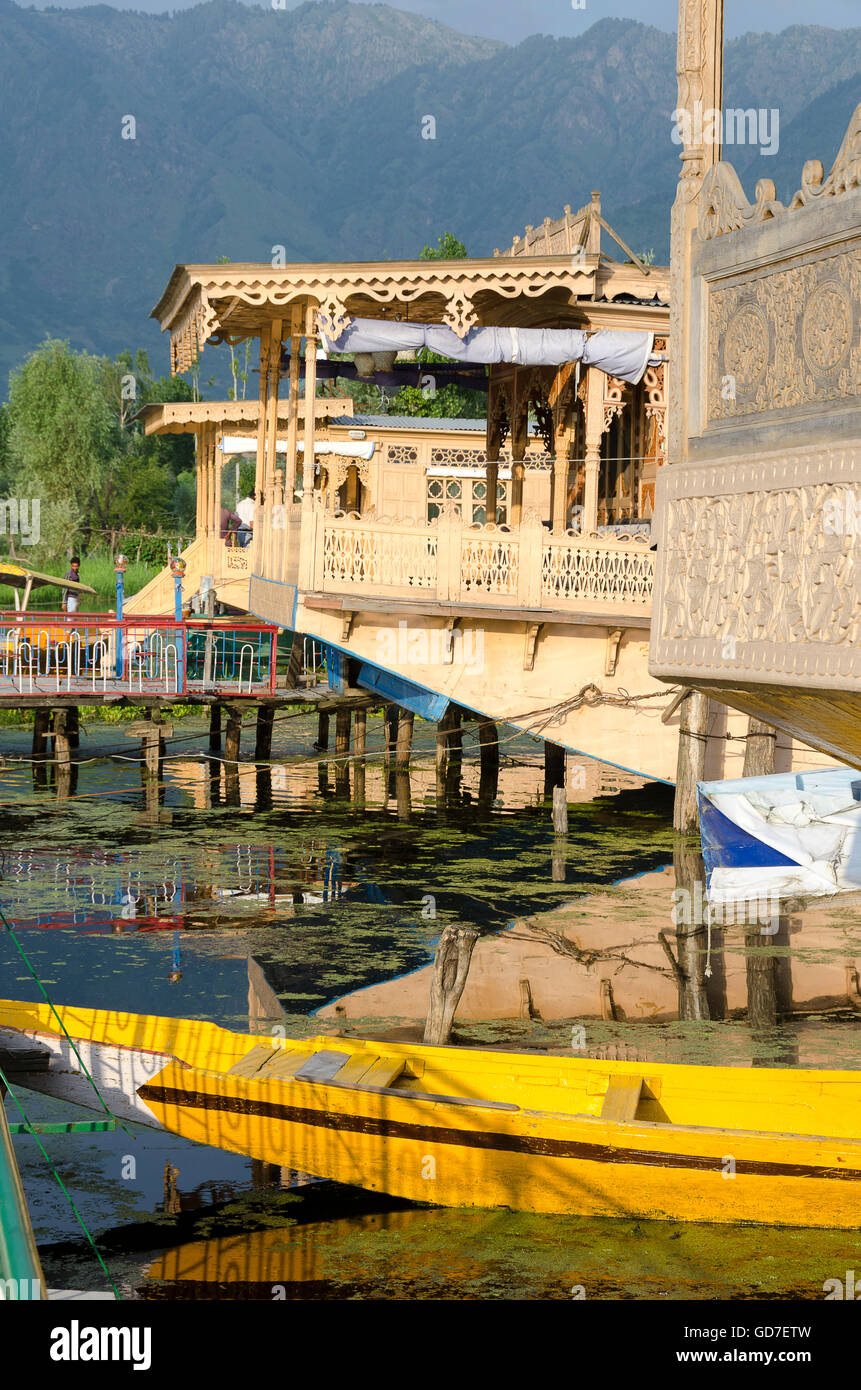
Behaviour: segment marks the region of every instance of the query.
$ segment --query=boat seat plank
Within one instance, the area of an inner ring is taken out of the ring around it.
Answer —
[[[228,1070],[227,1074],[239,1076],[249,1079],[255,1076],[273,1057],[273,1051],[272,1042],[256,1046],[232,1066]]]
[[[363,1076],[361,1082],[362,1087],[370,1086],[382,1089],[388,1088],[402,1073],[404,1069],[404,1058],[380,1057],[374,1063]]]
[[[605,1121],[616,1122],[630,1122],[634,1120],[641,1096],[644,1079],[633,1076],[611,1077],[603,1103],[600,1118]]]
[[[338,1084],[352,1086],[358,1084],[373,1066],[379,1061],[379,1057],[366,1053],[357,1053],[351,1057],[335,1074],[332,1080]]]
[[[327,1082],[332,1080],[340,1070],[351,1058],[351,1053],[322,1049],[309,1057],[295,1074],[295,1080],[314,1082]]]
[[[307,1054],[303,1051],[277,1050],[271,1057],[269,1062],[256,1074],[259,1079],[283,1079],[294,1078],[308,1060]]]

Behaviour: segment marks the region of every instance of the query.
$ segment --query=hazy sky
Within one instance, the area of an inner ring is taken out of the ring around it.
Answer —
[[[634,18],[672,32],[677,26],[678,0],[587,0],[581,9],[579,0],[394,0],[393,8],[421,13],[465,32],[502,39],[513,44],[534,33],[573,37],[600,19],[608,16]],[[751,30],[778,32],[793,24],[847,27],[861,23],[861,0],[818,0],[814,6],[807,0],[726,0],[726,31],[728,38]],[[112,8],[156,12],[187,8],[200,0],[111,0]],[[88,0],[41,0],[37,7],[78,8]],[[294,8],[300,0],[287,0],[286,8]]]

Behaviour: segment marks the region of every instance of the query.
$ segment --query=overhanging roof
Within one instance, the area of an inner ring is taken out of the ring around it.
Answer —
[[[259,416],[259,399],[234,401],[176,401],[146,404],[135,416],[143,423],[145,434],[184,433],[196,434],[204,424],[227,425],[234,427],[256,428]],[[351,416],[355,407],[351,397],[319,396],[315,403],[315,421]],[[278,428],[287,429],[287,401],[281,399],[278,408]],[[304,399],[299,397],[299,418],[304,418]]]
[[[177,266],[152,315],[171,336],[171,370],[187,371],[208,342],[235,341],[259,332],[268,322],[289,320],[291,305],[318,305],[318,322],[330,336],[337,337],[352,317],[395,318],[448,324],[461,338],[474,326],[495,325],[591,328],[630,319],[629,305],[616,307],[612,302],[619,293],[644,302],[657,294],[661,307],[641,307],[639,317],[656,316],[655,328],[665,327],[670,272],[664,267],[645,268],[612,262],[602,254],[557,254],[458,259],[337,263],[306,263],[275,267],[270,264],[237,263]],[[600,323],[593,322],[595,306],[599,306]]]

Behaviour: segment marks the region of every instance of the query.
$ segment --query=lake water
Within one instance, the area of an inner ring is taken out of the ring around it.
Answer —
[[[674,887],[697,876],[696,856],[673,845],[670,788],[643,785],[615,769],[569,758],[569,835],[555,844],[544,791],[541,745],[502,729],[499,786],[482,783],[474,737],[466,726],[462,775],[442,792],[435,782],[433,726],[417,721],[411,776],[389,774],[382,757],[382,720],[370,718],[365,772],[314,753],[315,717],[286,711],[276,719],[271,768],[242,767],[235,778],[206,756],[207,732],[202,720],[177,721],[159,794],[143,791],[135,746],[120,724],[84,724],[72,794],[34,782],[26,730],[2,730],[0,900],[32,967],[55,1002],[215,1021],[240,1031],[266,1031],[277,1024],[298,1037],[341,1030],[419,1039],[435,943],[445,922],[468,922],[482,932],[456,1023],[457,1042],[591,1055],[740,1065],[861,1067],[861,935],[854,910],[833,908],[783,919],[773,936],[733,925],[706,930],[672,920]],[[283,1190],[278,1170],[142,1127],[134,1133],[46,1135],[43,1142],[124,1297],[568,1299],[580,1289],[602,1298],[822,1297],[822,1282],[859,1258],[855,1234],[554,1217],[416,1207],[324,1183]],[[15,1140],[47,1277],[53,1287],[104,1288],[107,1280],[33,1138]],[[35,1001],[39,990],[9,935],[1,934],[2,994]],[[33,1121],[93,1117],[64,1104],[21,1091],[20,1100]]]

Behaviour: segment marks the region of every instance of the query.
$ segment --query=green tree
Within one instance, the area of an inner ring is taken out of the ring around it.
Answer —
[[[437,248],[426,244],[420,254],[420,259],[424,260],[443,259],[462,259],[467,257],[466,246],[450,232],[443,232],[438,238]]]
[[[89,543],[93,532],[106,526],[113,502],[116,459],[123,451],[120,425],[105,392],[104,360],[83,352],[73,352],[66,341],[48,340],[11,374],[8,408],[12,484],[19,496],[39,499],[41,511],[40,555],[60,559],[72,544]]]

